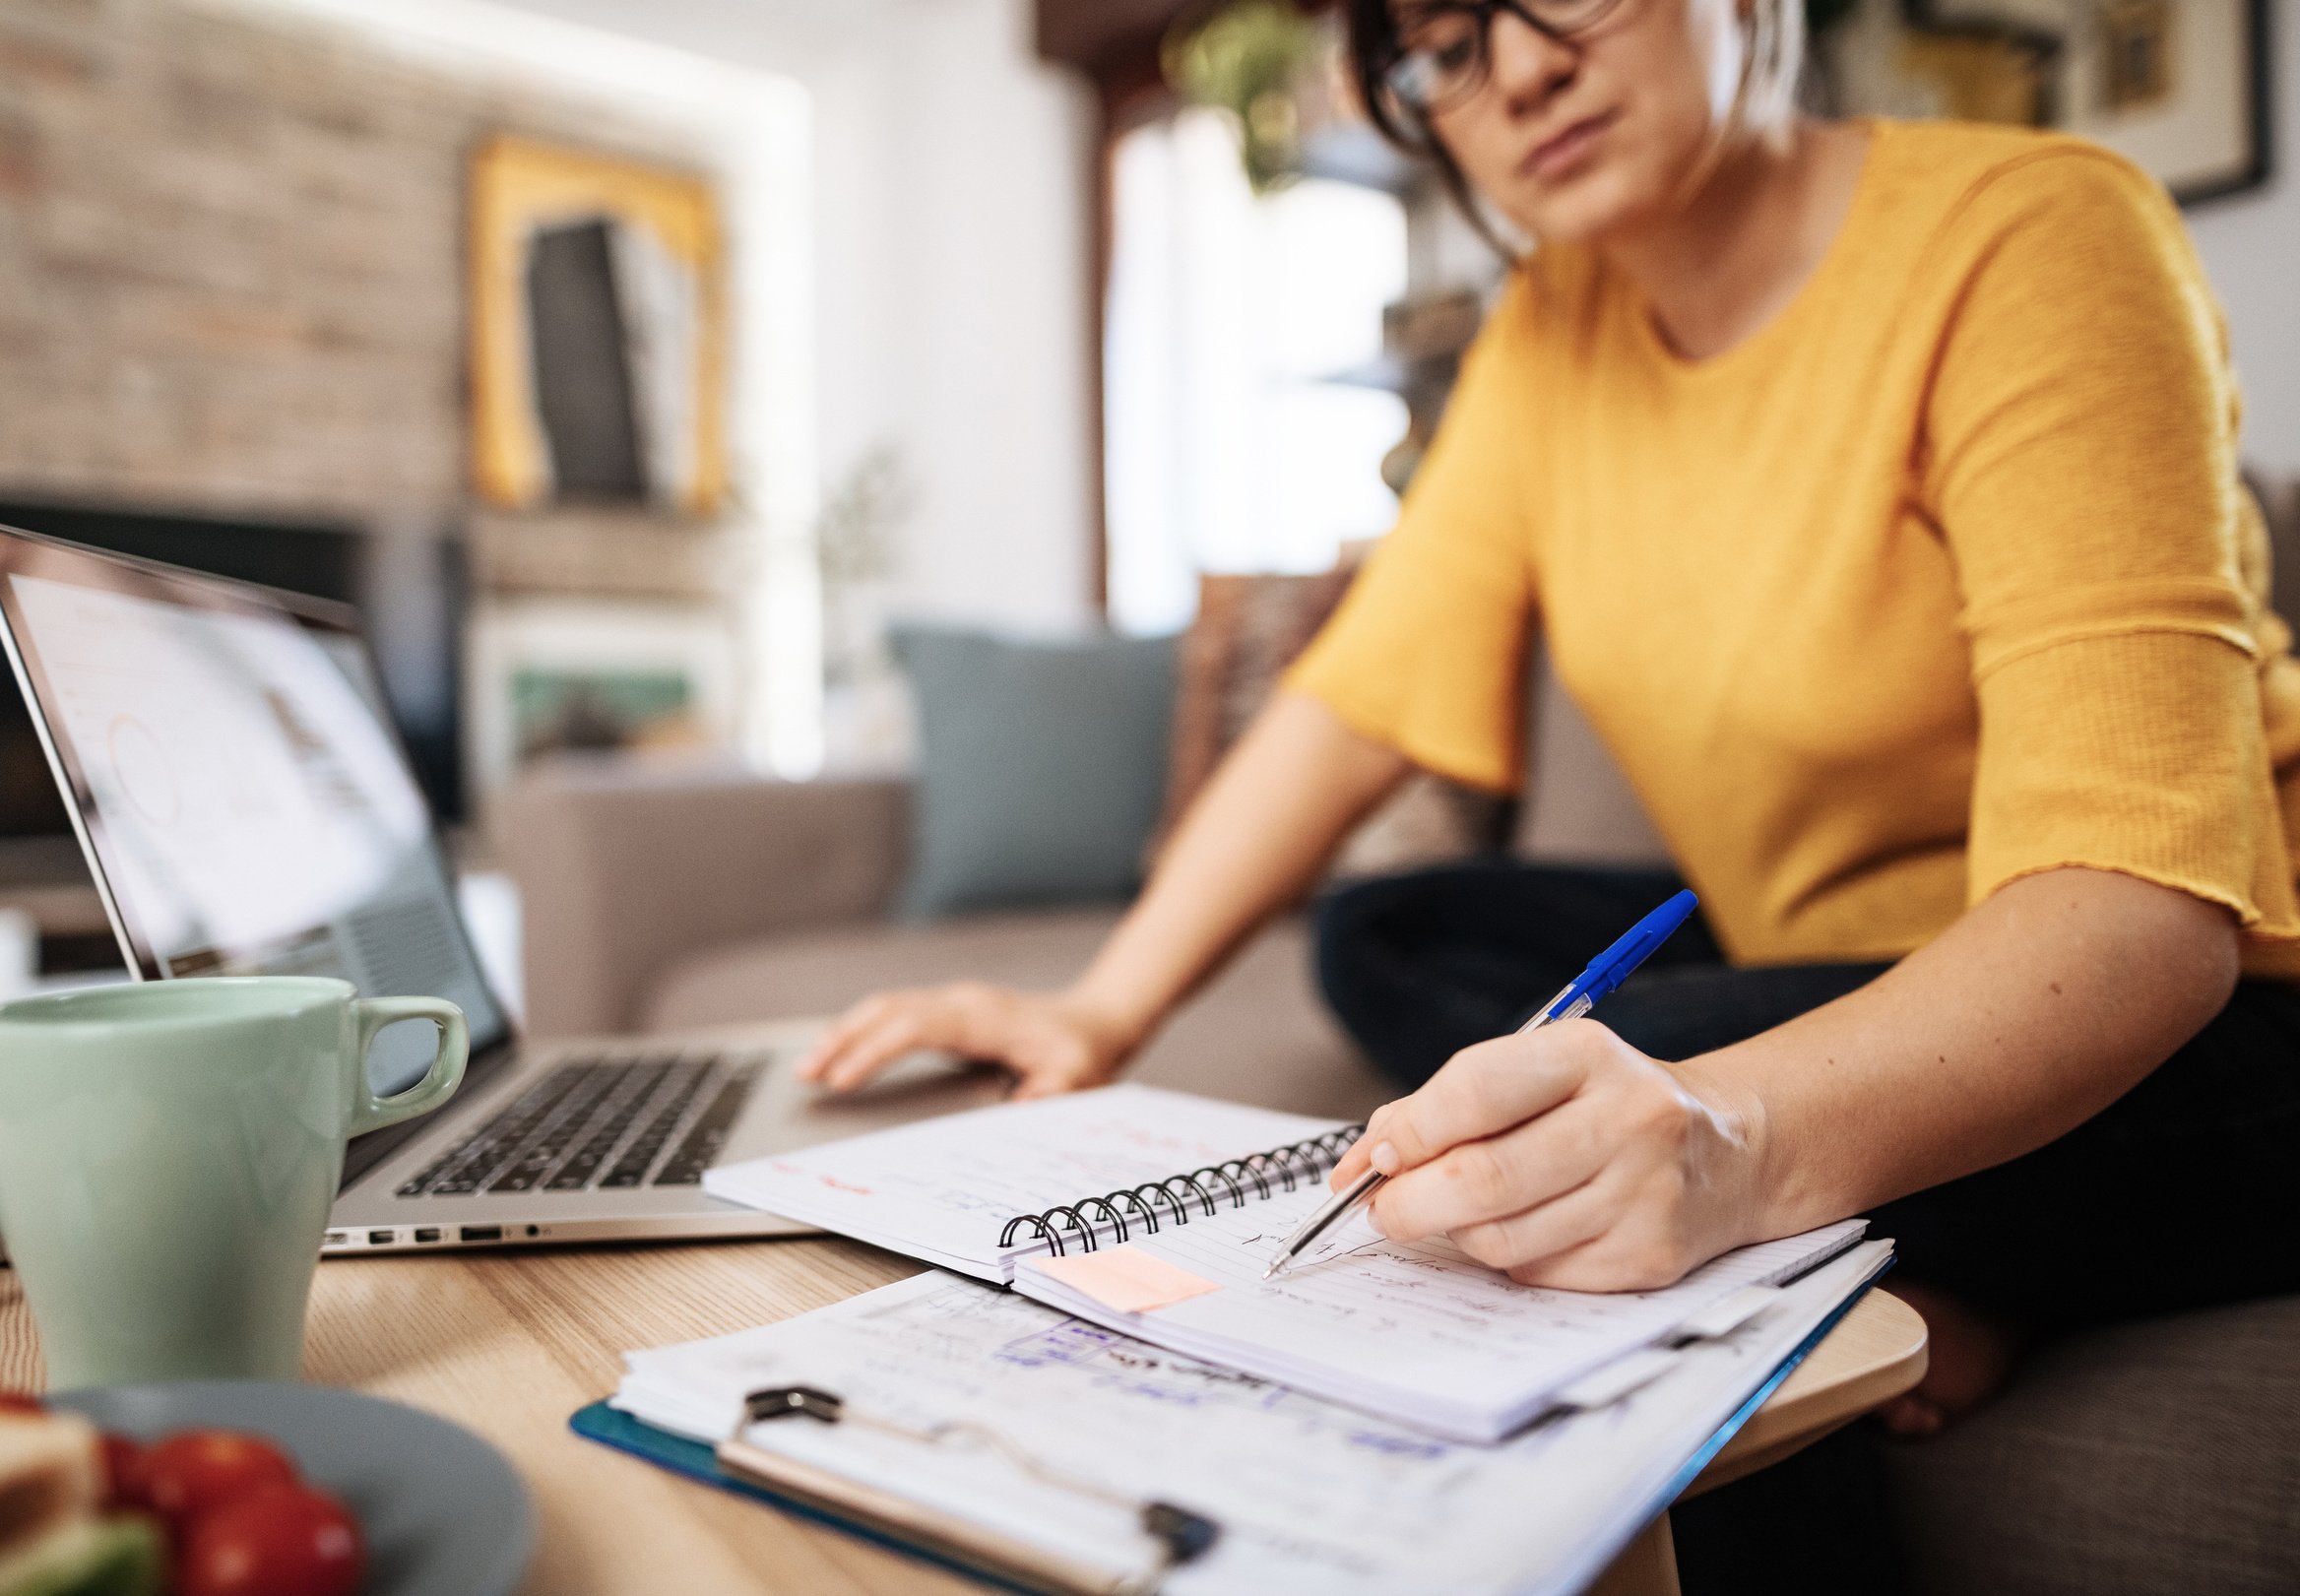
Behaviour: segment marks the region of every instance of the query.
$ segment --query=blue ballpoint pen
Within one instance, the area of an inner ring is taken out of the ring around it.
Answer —
[[[1581,1016],[1626,981],[1692,914],[1698,902],[1694,893],[1689,890],[1678,892],[1599,955],[1578,976],[1517,1029],[1516,1035]],[[1261,1278],[1267,1281],[1288,1267],[1313,1243],[1369,1197],[1388,1177],[1370,1168],[1356,1182],[1331,1196],[1287,1239]]]

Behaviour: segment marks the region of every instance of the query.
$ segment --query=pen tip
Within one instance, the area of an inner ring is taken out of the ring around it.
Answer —
[[[1275,1277],[1283,1269],[1286,1260],[1282,1257],[1273,1260],[1265,1269],[1260,1279],[1265,1282]]]

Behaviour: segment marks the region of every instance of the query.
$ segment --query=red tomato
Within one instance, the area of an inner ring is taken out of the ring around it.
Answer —
[[[0,1413],[8,1412],[41,1414],[46,1411],[43,1403],[35,1395],[10,1390],[0,1390]]]
[[[147,1486],[148,1452],[134,1438],[105,1431],[99,1437],[104,1479],[103,1504],[107,1509],[142,1508],[150,1505]]]
[[[202,1515],[191,1527],[176,1566],[175,1596],[351,1596],[361,1577],[364,1555],[356,1523],[344,1504],[332,1496],[300,1486],[275,1484],[254,1491]]]
[[[225,1430],[191,1430],[167,1436],[145,1453],[144,1481],[146,1499],[179,1536],[204,1514],[263,1486],[292,1486],[298,1481],[294,1465],[285,1453],[263,1437]]]

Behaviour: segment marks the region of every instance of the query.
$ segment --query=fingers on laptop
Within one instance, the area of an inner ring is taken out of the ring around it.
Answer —
[[[799,1077],[841,1092],[862,1084],[895,1059],[914,1051],[934,1050],[1006,1066],[1019,1077],[1018,1098],[1055,1095],[1103,1083],[1114,1072],[1122,1051],[1052,997],[970,982],[878,994],[858,1004],[837,1020],[799,1069]]]
[[[799,1070],[800,1076],[841,1092],[862,1085],[894,1060],[917,1050],[937,1050],[1001,1063],[1015,1063],[1015,1028],[1005,1010],[1014,995],[978,982],[883,992],[859,1002],[837,1021]]]

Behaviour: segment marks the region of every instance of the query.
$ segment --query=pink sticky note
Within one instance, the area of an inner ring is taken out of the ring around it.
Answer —
[[[1145,1312],[1217,1291],[1218,1285],[1130,1245],[1036,1260],[1038,1268],[1110,1309],[1123,1312]]]

